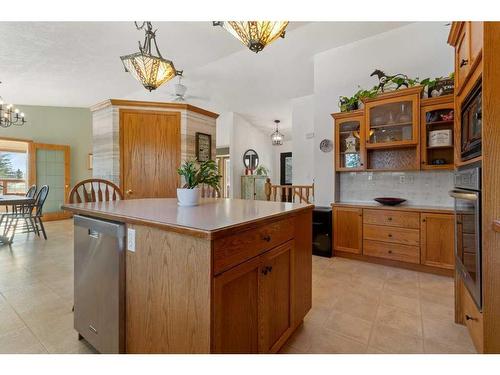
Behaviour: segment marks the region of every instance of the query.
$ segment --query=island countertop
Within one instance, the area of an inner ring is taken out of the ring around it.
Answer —
[[[64,204],[61,208],[76,214],[133,224],[141,224],[212,240],[222,235],[228,230],[251,228],[254,223],[267,219],[269,220],[300,211],[313,209],[314,205],[308,204],[235,199],[202,199],[200,205],[191,207],[182,207],[177,205],[177,198],[150,198],[102,202]]]

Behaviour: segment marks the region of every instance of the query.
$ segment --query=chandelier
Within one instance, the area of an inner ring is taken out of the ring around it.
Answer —
[[[176,70],[172,61],[163,58],[158,48],[155,37],[156,29],[154,32],[150,21],[146,21],[139,26],[135,21],[136,30],[145,30],[145,37],[143,45],[139,41],[139,52],[120,57],[123,63],[126,72],[130,72],[134,78],[140,82],[146,89],[150,91],[154,90],[163,84],[176,76]],[[153,42],[157,56],[153,55],[151,49]]]
[[[24,113],[21,112],[11,104],[5,105],[1,97],[0,98],[0,127],[6,128],[12,126],[12,125],[21,126],[26,123],[25,117]]]
[[[285,34],[285,30],[288,24],[288,21],[215,21],[212,25],[223,27],[252,51],[256,53],[263,51],[264,47],[280,37],[284,38]]]
[[[275,130],[271,135],[272,145],[277,146],[283,145],[284,136],[283,134],[279,132],[278,126],[280,122],[280,120],[274,120],[274,121],[276,125]]]

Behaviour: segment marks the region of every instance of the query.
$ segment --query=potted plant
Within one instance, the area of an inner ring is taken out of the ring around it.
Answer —
[[[265,166],[261,165],[256,170],[256,175],[261,176],[267,176],[269,172],[269,171]]]
[[[198,164],[196,161],[190,160],[181,165],[181,167],[177,169],[178,174],[184,178],[184,185],[180,188],[177,189],[177,194],[178,204],[181,206],[194,206],[199,204],[200,196],[199,184],[204,184],[218,191],[220,190],[220,179],[221,177],[218,173],[216,164],[212,159]]]
[[[339,99],[339,105],[341,112],[345,112],[352,111],[358,109],[358,98],[353,96],[354,97],[350,97],[342,96]]]

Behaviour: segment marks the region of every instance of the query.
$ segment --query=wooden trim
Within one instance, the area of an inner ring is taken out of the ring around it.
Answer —
[[[451,103],[452,106],[454,102],[454,94],[447,94],[449,95],[444,95],[436,97],[425,98],[421,99],[420,105],[423,107],[433,106],[440,105],[446,105],[450,103]]]
[[[499,232],[500,234],[500,220],[498,219],[493,221],[492,228],[495,232]]]
[[[409,88],[390,91],[385,92],[377,94],[377,96],[373,98],[368,98],[364,100],[364,104],[375,102],[373,101],[385,100],[418,94],[419,98],[425,86],[418,86]],[[398,99],[394,101],[399,101],[399,99]],[[366,111],[366,106],[365,109]]]
[[[345,252],[336,250],[334,250],[334,256],[368,262],[388,266],[401,268],[444,276],[453,277],[454,273],[454,270],[445,269],[434,267],[432,267],[420,264],[410,263],[387,259],[383,258],[373,257],[365,255]]]
[[[170,109],[185,110],[193,112],[216,119],[219,117],[219,114],[210,111],[188,104],[178,103],[158,102],[140,101],[117,99],[109,99],[104,101],[90,107],[91,112],[93,112],[106,108],[110,106],[129,107],[161,108]]]
[[[451,27],[450,32],[448,38],[447,43],[454,47],[457,45],[458,39],[462,28],[465,23],[464,21],[453,21]]]
[[[453,207],[448,208],[446,207],[418,206],[410,206],[406,205],[392,206],[387,206],[365,203],[356,203],[340,202],[336,202],[331,204],[332,207],[343,207],[360,208],[367,209],[390,210],[404,211],[415,212],[421,212],[451,214],[455,213]]]
[[[342,112],[332,113],[331,116],[336,120],[338,120],[346,118],[356,117],[360,116],[364,116],[364,109],[360,109],[358,110],[350,111],[346,112]]]

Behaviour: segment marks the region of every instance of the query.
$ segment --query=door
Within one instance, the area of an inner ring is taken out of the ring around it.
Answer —
[[[176,170],[180,166],[181,154],[180,112],[145,111],[133,110],[120,110],[120,133],[121,187],[126,199],[167,197],[172,198],[176,196],[176,190],[179,185],[180,179]]]
[[[71,213],[61,210],[60,206],[67,201],[70,189],[70,147],[66,145],[59,145],[36,143],[30,143],[28,151],[29,155],[29,166],[28,175],[29,185],[36,184],[39,190],[43,185],[49,185],[49,193],[43,207],[43,218],[45,221],[65,219],[71,217]]]
[[[259,345],[258,329],[259,275],[261,259],[257,257],[225,272],[214,278],[213,290],[214,294],[213,310],[214,316],[214,343],[213,352],[218,353],[258,353]]]
[[[454,216],[449,214],[421,213],[421,263],[426,265],[431,266],[449,269],[454,269]]]
[[[292,328],[292,292],[292,270],[291,268],[294,248],[293,241],[288,242],[275,248],[262,256],[262,263],[259,274],[260,279],[259,288],[259,333],[260,338],[259,353],[274,353],[282,345],[282,341],[287,337],[289,332]]]
[[[280,185],[291,185],[292,183],[292,152],[287,152],[285,153],[281,153],[280,156]]]
[[[362,246],[362,209],[358,208],[334,207],[334,249],[340,251],[361,254]]]

